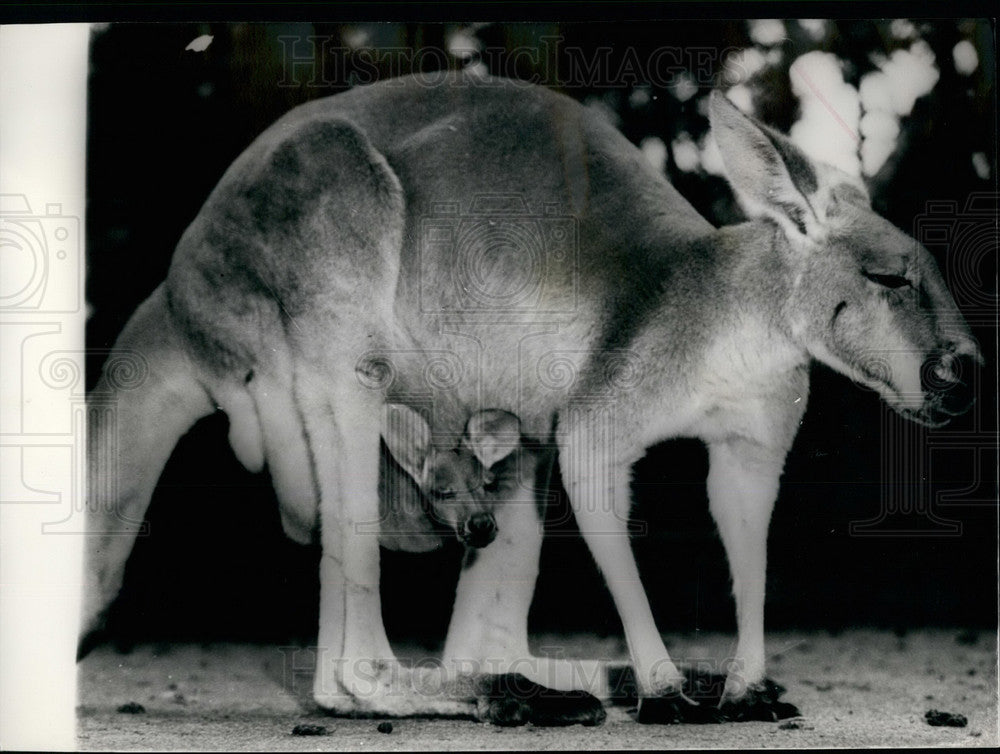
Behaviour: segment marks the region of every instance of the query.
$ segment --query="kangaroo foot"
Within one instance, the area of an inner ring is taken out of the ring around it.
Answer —
[[[707,705],[698,704],[684,695],[679,691],[667,691],[655,696],[643,697],[639,699],[636,715],[636,720],[643,724],[662,724],[666,725],[675,724],[710,722],[706,719],[711,713],[711,708]]]
[[[478,684],[477,712],[480,720],[501,726],[517,726],[530,722],[534,725],[552,727],[579,724],[589,726],[600,725],[606,718],[604,707],[596,697],[584,691],[557,691],[537,684],[518,673],[485,675]]]
[[[785,692],[785,688],[768,678],[758,684],[751,685],[741,697],[734,699],[723,699],[717,708],[725,721],[739,722],[752,721],[760,721],[771,722],[801,716],[798,708],[793,704],[780,701],[780,696]]]
[[[770,679],[749,687],[745,693],[737,698],[728,698],[724,693],[726,678],[722,675],[694,670],[687,670],[682,694],[676,691],[640,699],[637,718],[640,723],[665,724],[705,724],[756,721],[772,722],[800,716],[800,712],[795,705],[780,700],[785,688]]]

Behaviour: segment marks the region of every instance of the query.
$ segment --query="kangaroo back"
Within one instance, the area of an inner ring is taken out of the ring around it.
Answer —
[[[669,271],[684,276],[690,244],[714,230],[615,129],[568,98],[537,87],[447,73],[422,82],[412,78],[373,85],[298,107],[271,127],[230,168],[179,245],[166,285],[186,320],[219,350],[239,350],[237,364],[267,361],[266,341],[251,341],[242,323],[249,320],[281,339],[301,339],[297,348],[313,349],[331,342],[319,332],[304,332],[310,320],[323,318],[327,327],[358,332],[358,347],[345,357],[353,363],[367,357],[389,365],[391,382],[376,385],[397,403],[433,393],[435,431],[459,438],[470,407],[503,409],[521,417],[527,435],[547,437],[565,388],[547,389],[517,374],[518,362],[508,356],[521,348],[523,363],[556,374],[564,363],[577,374],[617,369],[616,363],[589,364],[594,355],[605,352],[620,360],[639,322],[658,304],[659,279]],[[526,394],[513,397],[508,386],[520,379]],[[539,330],[537,338],[524,339],[524,328]],[[460,334],[448,325],[460,320]]]

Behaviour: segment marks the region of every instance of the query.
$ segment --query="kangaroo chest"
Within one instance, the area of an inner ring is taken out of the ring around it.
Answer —
[[[808,358],[803,351],[751,320],[722,327],[695,354],[690,354],[677,390],[664,393],[662,402],[646,414],[649,424],[643,436],[646,447],[664,440],[679,437],[691,437],[710,443],[738,437],[770,445],[786,442],[788,416],[801,416],[808,398]]]

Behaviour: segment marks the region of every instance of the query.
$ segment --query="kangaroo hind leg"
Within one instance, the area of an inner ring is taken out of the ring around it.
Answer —
[[[415,671],[397,662],[385,632],[381,609],[378,529],[371,525],[379,520],[378,483],[382,396],[361,386],[352,373],[343,377],[304,375],[300,380],[303,411],[319,489],[319,514],[322,551],[320,570],[320,624],[314,694],[317,704],[335,714],[405,717],[409,716],[474,717],[473,699],[446,685],[443,673],[433,669]]]

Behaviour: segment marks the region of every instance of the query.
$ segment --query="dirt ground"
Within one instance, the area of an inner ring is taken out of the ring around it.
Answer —
[[[394,720],[391,733],[378,732],[378,721],[325,717],[309,700],[310,673],[297,667],[303,660],[277,647],[228,644],[139,646],[127,655],[102,646],[80,664],[78,742],[82,750],[262,750],[285,751],[360,750],[493,750],[823,747],[934,746],[998,746],[997,645],[995,633],[954,630],[924,630],[905,633],[853,629],[834,636],[823,633],[777,633],[768,635],[770,675],[788,689],[783,699],[798,705],[803,717],[782,723],[731,723],[719,725],[646,726],[633,721],[628,706],[609,706],[607,720],[601,727],[539,728],[532,726],[501,728],[462,720]],[[677,662],[703,663],[723,660],[732,650],[732,636],[702,633],[666,637]],[[538,636],[535,647],[561,647],[567,656],[625,658],[620,640]],[[930,709],[965,715],[966,727],[932,727],[924,719]],[[293,736],[292,729],[305,722],[326,727],[326,736]],[[131,713],[117,711],[130,701],[146,711]]]

